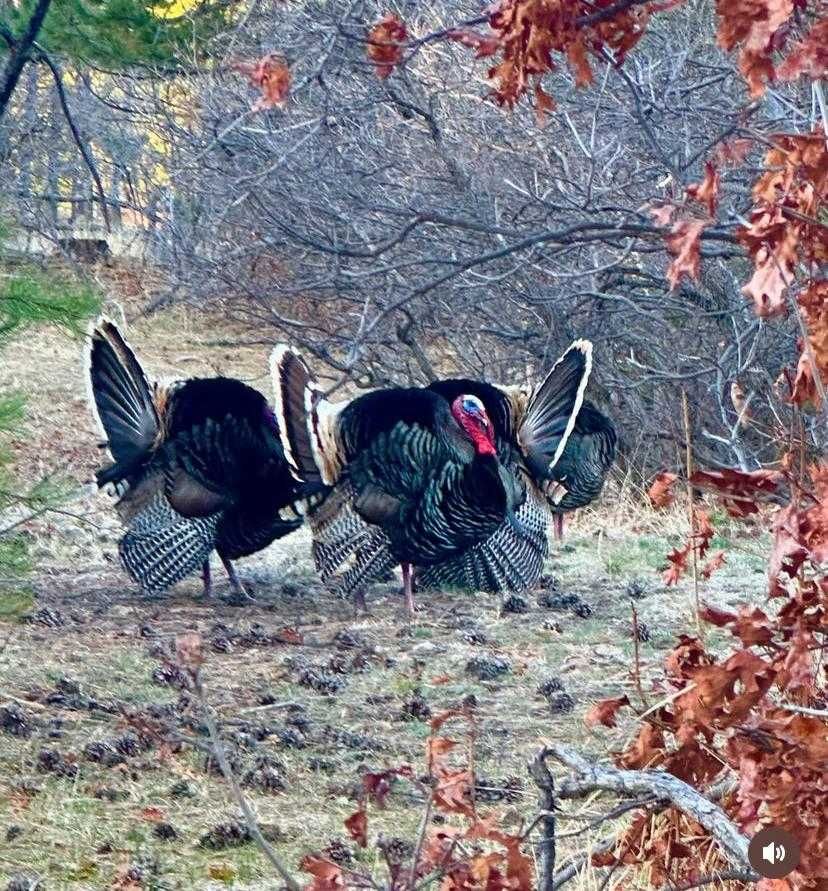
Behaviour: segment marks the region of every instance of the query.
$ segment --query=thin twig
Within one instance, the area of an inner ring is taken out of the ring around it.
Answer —
[[[688,515],[690,527],[692,564],[692,574],[695,608],[696,625],[699,638],[704,641],[704,634],[701,619],[701,607],[699,593],[698,570],[698,543],[695,512],[693,498],[693,487],[691,483],[691,477],[693,472],[692,435],[690,424],[690,417],[689,404],[686,390],[682,389],[682,405],[686,447],[685,454],[687,485],[688,509]]]
[[[112,232],[107,200],[103,184],[91,153],[82,136],[75,122],[69,107],[60,69],[45,50],[36,43],[34,45],[38,50],[38,58],[48,66],[53,76],[60,105],[74,141],[93,179],[99,199],[107,231]]]
[[[790,704],[783,705],[783,709],[790,712],[812,716],[828,720],[828,710],[824,710]]]
[[[652,796],[648,796],[620,804],[605,814],[589,819],[587,823],[579,829],[563,833],[557,833],[557,840],[568,838],[576,837],[597,827],[603,823],[620,817],[632,810],[646,807],[655,803],[657,799]]]
[[[589,862],[593,856],[605,853],[610,850],[616,845],[617,841],[616,837],[611,837],[600,842],[592,848],[574,859],[555,874],[551,891],[555,891],[578,874],[585,864]]]
[[[426,832],[430,822],[433,803],[433,792],[431,792],[428,797],[419,828],[417,842],[414,850],[408,884],[408,889],[414,889],[416,885],[417,868],[425,841]]]
[[[248,714],[256,712],[265,711],[287,709],[301,709],[302,707],[300,703],[292,701],[286,701],[282,702],[278,702],[241,709],[238,711],[243,714]]]
[[[201,670],[189,671],[193,684],[193,689],[200,704],[204,723],[207,728],[213,751],[220,768],[243,815],[250,833],[265,856],[273,866],[290,891],[301,891],[301,886],[292,876],[261,831],[256,818],[239,785],[232,771],[215,721],[207,701],[201,678]]]

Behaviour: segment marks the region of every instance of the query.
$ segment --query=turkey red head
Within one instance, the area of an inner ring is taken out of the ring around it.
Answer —
[[[452,415],[474,445],[475,450],[478,455],[496,455],[496,451],[493,426],[481,400],[474,395],[464,394],[456,398],[451,405]]]

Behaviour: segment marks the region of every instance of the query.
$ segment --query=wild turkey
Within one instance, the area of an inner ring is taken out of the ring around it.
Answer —
[[[303,524],[294,504],[310,490],[296,482],[285,461],[274,413],[263,395],[240,381],[223,377],[183,380],[167,386],[149,384],[136,357],[114,324],[101,318],[91,332],[87,356],[87,375],[93,411],[113,462],[95,474],[99,487],[111,486],[120,498],[116,509],[127,528],[118,548],[125,570],[148,593],[160,593],[201,567],[206,595],[211,591],[209,556],[214,549],[220,554],[236,598],[248,597],[230,561],[262,549]]]
[[[591,344],[581,341],[574,343],[534,393],[509,393],[476,381],[450,381],[427,388],[396,388],[369,393],[345,403],[331,404],[323,398],[302,358],[285,346],[276,349],[272,359],[276,404],[286,457],[298,479],[322,482],[333,488],[319,506],[309,510],[314,559],[324,581],[336,584],[342,594],[359,596],[366,585],[402,563],[407,606],[412,610],[410,566],[424,584],[491,590],[524,587],[539,575],[545,555],[548,514],[542,497],[531,483],[531,473],[546,474],[559,458],[573,428],[591,367]]]
[[[562,538],[564,515],[590,503],[599,496],[615,457],[617,442],[617,435],[613,422],[590,402],[585,400],[576,420],[574,429],[554,470],[554,477],[564,491],[559,500],[552,506],[556,538]]]

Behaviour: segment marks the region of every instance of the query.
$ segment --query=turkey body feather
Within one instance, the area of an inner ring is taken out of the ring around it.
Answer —
[[[525,492],[495,455],[469,455],[447,444],[442,429],[399,420],[388,432],[382,431],[365,443],[348,463],[346,473],[356,494],[354,505],[356,512],[368,522],[381,526],[391,542],[392,551],[399,562],[428,565],[453,556],[491,534],[522,502]],[[440,413],[449,406],[443,401],[434,401]],[[431,395],[420,391],[428,399]]]
[[[599,496],[615,457],[617,445],[617,433],[610,419],[603,414],[590,402],[585,402],[576,420],[572,435],[555,469],[555,477],[567,490],[557,505],[558,512],[571,511],[587,505]]]
[[[479,454],[452,414],[449,404],[438,395],[420,388],[395,388],[366,394],[354,400],[339,415],[337,428],[348,484],[354,495],[354,509],[365,521],[381,527],[389,539],[396,560],[420,565],[436,562],[487,536],[523,499],[517,482],[510,480],[495,454]]]

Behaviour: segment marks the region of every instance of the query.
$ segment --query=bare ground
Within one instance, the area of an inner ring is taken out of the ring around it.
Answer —
[[[296,867],[303,853],[320,850],[379,871],[377,849],[358,850],[341,823],[353,811],[362,771],[409,763],[422,774],[429,715],[466,703],[476,714],[478,800],[501,814],[514,831],[532,821],[536,796],[524,767],[543,740],[567,741],[599,758],[624,742],[633,726],[627,717],[616,730],[589,730],[582,719],[594,700],[627,691],[633,699],[631,604],[646,629],[641,648],[641,674],[649,685],[678,632],[694,629],[691,586],[663,589],[657,569],[684,531],[681,515],[654,517],[635,508],[623,482],[619,494],[575,524],[563,547],[555,546],[549,570],[557,581],[525,595],[525,612],[503,611],[502,598],[422,592],[415,626],[404,623],[398,583],[375,586],[367,617],[325,592],[312,574],[306,532],[298,533],[239,566],[259,601],[243,609],[201,600],[199,580],[188,581],[157,602],[140,600],[114,558],[118,531],[104,496],[80,496],[61,514],[41,518],[30,532],[39,569],[33,583],[0,586],[0,888],[18,874],[38,874],[48,888],[276,888],[271,869],[255,844],[238,837],[238,813],[224,780],[206,755],[199,707],[177,683],[166,657],[180,632],[198,629],[206,643],[205,686],[242,787],[287,862]],[[18,468],[30,478],[49,471],[86,483],[96,465],[95,434],[85,405],[77,344],[39,333],[8,349],[0,376],[0,386],[17,385],[30,394],[29,435],[15,445]],[[132,326],[129,336],[148,368],[159,374],[235,373],[268,391],[264,349],[231,350],[214,345],[220,318],[175,311]],[[716,517],[728,563],[703,594],[720,606],[764,598],[760,541],[734,537],[724,519]],[[413,839],[423,803],[402,783],[392,791],[385,811],[371,811],[370,834]],[[561,843],[560,860],[584,848],[594,832]],[[577,811],[581,818],[608,810],[606,802],[592,801]],[[595,876],[586,872],[581,885],[598,886]],[[583,826],[570,810],[567,829]]]

